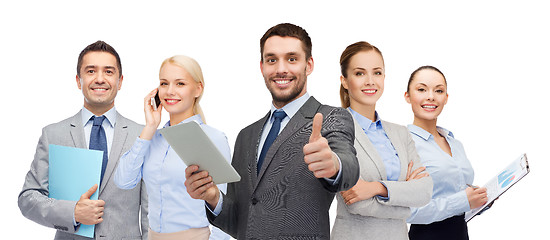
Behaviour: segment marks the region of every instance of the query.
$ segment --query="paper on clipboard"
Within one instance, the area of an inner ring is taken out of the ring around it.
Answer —
[[[192,121],[161,129],[160,132],[162,135],[168,142],[178,155],[184,162],[187,166],[194,165],[198,165],[200,170],[206,170],[212,178],[215,184],[219,184],[240,181],[241,177],[237,172],[219,151],[214,144],[201,128],[198,123]]]
[[[487,192],[488,200],[486,204],[478,208],[469,211],[465,213],[465,221],[468,222],[486,207],[491,204],[500,196],[526,175],[530,172],[526,154],[522,154],[520,157],[515,160],[507,167],[503,170],[499,172],[499,174],[491,179],[484,187],[487,187]]]
[[[100,185],[100,179],[103,156],[103,152],[101,151],[62,146],[49,144],[49,184],[48,189],[50,198],[62,200],[78,201],[82,195],[95,184]],[[95,225],[89,225],[81,224],[78,230],[75,234],[91,238],[94,238]],[[97,201],[99,189],[89,199]]]

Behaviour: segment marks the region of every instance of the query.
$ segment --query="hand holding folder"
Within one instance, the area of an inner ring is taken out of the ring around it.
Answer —
[[[81,195],[81,196],[75,207],[75,221],[82,224],[89,225],[93,225],[101,223],[103,220],[102,216],[103,216],[104,207],[105,203],[103,200],[90,200],[91,196],[98,190],[98,184],[94,184],[88,191]]]
[[[101,169],[103,156],[103,152],[100,151],[61,146],[50,144],[49,147],[49,197],[60,200],[78,201],[85,197],[89,200],[98,200],[98,194],[97,187],[93,187],[94,185],[99,186],[100,182]],[[87,225],[82,222],[76,234],[87,237],[94,238],[95,225]],[[93,192],[90,191],[96,188]],[[78,221],[81,219],[74,219]]]

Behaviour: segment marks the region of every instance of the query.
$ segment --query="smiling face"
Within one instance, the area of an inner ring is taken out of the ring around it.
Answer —
[[[304,95],[307,90],[307,76],[313,71],[313,58],[306,59],[306,54],[302,46],[302,42],[298,39],[293,37],[288,37],[272,36],[266,40],[264,47],[264,52],[262,53],[263,59],[260,63],[261,70],[265,83],[273,98],[273,103],[277,108],[281,108],[288,103]]]
[[[83,93],[85,101],[84,106],[89,110],[95,114],[102,114],[114,106],[114,100],[121,87],[123,77],[119,75],[116,58],[110,53],[98,51],[87,52],[83,57],[80,72],[80,78],[77,74],[76,79],[78,87]]]
[[[341,76],[341,82],[343,87],[348,90],[350,101],[350,107],[356,111],[362,109],[368,108],[374,110],[376,103],[381,96],[384,90],[384,83],[385,75],[383,58],[379,53],[373,50],[359,52],[352,57],[351,58],[346,72],[347,77]]]
[[[183,120],[194,115],[194,111],[195,99],[201,95],[203,89],[201,84],[196,82],[188,72],[182,67],[167,62],[161,69],[159,75],[160,83],[159,88],[159,97],[164,108],[170,113],[171,119],[176,119]],[[173,124],[179,123],[174,122]]]
[[[446,82],[442,74],[430,69],[424,69],[417,72],[414,76],[409,85],[409,90],[405,94],[405,98],[408,103],[410,103],[415,117],[415,121],[419,120],[426,121],[431,121],[436,120],[439,115],[442,111],[444,106],[447,102],[448,98]]]

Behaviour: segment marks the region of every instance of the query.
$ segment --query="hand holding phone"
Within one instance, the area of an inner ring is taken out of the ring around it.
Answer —
[[[158,93],[158,89],[155,88],[145,96],[144,101],[144,109],[145,121],[146,123],[140,135],[140,139],[151,140],[160,123],[161,119],[162,105]]]
[[[151,99],[151,103],[153,107],[154,110],[156,111],[161,103],[159,96],[158,89],[157,92],[155,96]]]

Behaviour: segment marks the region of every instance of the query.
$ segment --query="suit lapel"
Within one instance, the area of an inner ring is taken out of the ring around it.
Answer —
[[[387,180],[387,176],[385,166],[382,159],[364,131],[354,118],[355,132],[355,136],[357,141],[361,147],[361,150],[370,158],[377,168],[380,175],[383,180]],[[357,159],[360,161],[364,161],[363,159]],[[360,151],[358,148],[356,151]]]
[[[255,156],[249,161],[250,167],[248,168],[253,170],[250,173],[252,186],[254,190],[257,185],[258,180],[265,170],[267,164],[266,163],[267,156],[269,155],[269,151],[267,154],[262,165],[262,170],[258,175],[257,166],[257,160],[259,156],[258,153],[262,146],[260,146],[260,140],[263,130],[264,126],[271,116],[271,112],[268,112],[265,116],[254,124],[251,130],[251,134],[256,134],[256,136],[252,137],[250,141],[256,141],[250,145],[256,146],[252,155],[251,153],[250,156]]]
[[[86,142],[83,128],[82,123],[82,115],[80,110],[76,115],[72,117],[70,124],[70,134],[73,142],[73,146],[77,148],[81,148],[88,149],[88,146],[86,146]]]
[[[117,165],[120,154],[125,143],[127,139],[128,131],[128,126],[126,121],[117,111],[117,117],[116,122],[114,128],[113,140],[111,148],[111,152],[109,153],[108,162],[103,179],[101,183],[100,194],[109,180],[113,172]]]
[[[254,190],[257,188],[258,184],[272,161],[275,154],[284,142],[297,131],[303,128],[303,126],[312,120],[315,114],[321,105],[314,97],[310,97],[306,102],[290,120],[285,127],[280,133],[275,140],[267,152],[261,169],[254,184]]]
[[[401,168],[399,179],[397,180],[405,180],[406,178],[407,171],[408,165],[407,152],[404,146],[401,144],[402,142],[399,135],[397,133],[392,126],[392,125],[384,121],[382,121],[383,127],[385,132],[396,151],[397,152],[400,163],[400,170]]]

